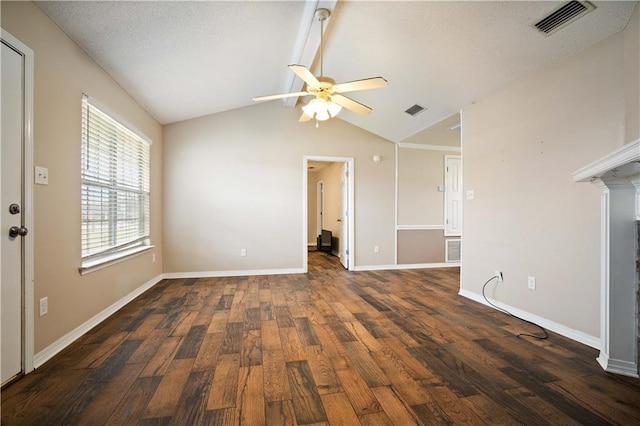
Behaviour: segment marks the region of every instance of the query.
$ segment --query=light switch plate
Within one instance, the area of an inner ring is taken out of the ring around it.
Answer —
[[[44,185],[48,185],[48,169],[44,167],[36,166],[35,167],[35,184]]]
[[[475,194],[474,190],[467,190],[466,193],[466,199],[469,200],[473,200],[475,198]]]

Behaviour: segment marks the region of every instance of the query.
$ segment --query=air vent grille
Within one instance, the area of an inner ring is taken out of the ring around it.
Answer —
[[[460,262],[461,258],[461,239],[446,239],[445,242],[445,263],[454,262]]]
[[[562,28],[582,16],[595,9],[594,5],[587,1],[570,1],[551,14],[541,20],[534,25],[538,30],[548,36]]]
[[[408,114],[412,116],[414,116],[421,112],[425,110],[425,108],[417,104],[416,104],[404,111]]]

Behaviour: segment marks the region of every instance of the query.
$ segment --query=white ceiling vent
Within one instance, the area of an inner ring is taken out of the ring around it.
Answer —
[[[408,109],[404,112],[412,116],[414,116],[421,112],[425,110],[425,108],[417,104],[415,104]]]
[[[539,31],[548,36],[595,9],[594,5],[587,1],[570,1],[549,15],[538,22],[534,25]]]

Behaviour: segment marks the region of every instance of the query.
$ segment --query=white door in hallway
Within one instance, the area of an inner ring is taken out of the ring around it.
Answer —
[[[349,171],[349,164],[345,162],[342,167],[341,180],[341,216],[340,249],[340,260],[345,269],[349,269],[349,216],[352,212],[349,212],[349,193],[348,191],[349,187],[348,183]]]
[[[460,156],[445,155],[445,190],[444,199],[445,209],[444,213],[445,221],[445,227],[444,236],[462,236],[462,193],[463,189],[462,182],[462,160]]]
[[[1,136],[2,140],[1,155],[1,193],[0,197],[1,219],[1,308],[1,383],[4,384],[22,372],[22,362],[23,248],[23,235],[26,231],[22,222],[23,194],[23,124],[24,100],[23,85],[24,67],[23,56],[8,46],[3,41],[1,63]]]

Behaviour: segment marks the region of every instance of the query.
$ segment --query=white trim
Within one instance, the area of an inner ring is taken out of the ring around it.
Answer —
[[[576,182],[581,182],[588,181],[594,177],[600,177],[608,171],[628,163],[636,161],[640,161],[640,139],[638,139],[625,145],[619,149],[610,153],[602,158],[579,169],[573,173],[573,180]]]
[[[549,320],[519,309],[498,301],[492,300],[493,303],[500,308],[509,311],[514,315],[537,324],[546,329],[596,349],[600,348],[601,342],[599,338]],[[487,306],[495,308],[488,304],[481,295],[467,290],[461,289],[459,295]]]
[[[397,225],[395,230],[443,230],[445,229],[445,225]]]
[[[260,275],[274,275],[297,274],[302,274],[308,272],[303,268],[288,268],[284,269],[275,269],[253,270],[235,270],[213,271],[180,272],[166,273],[162,275],[162,279],[175,279],[198,278],[236,277]]]
[[[156,246],[152,245],[145,245],[143,246],[138,246],[125,250],[114,253],[95,259],[91,261],[83,262],[83,266],[79,267],[79,272],[82,276],[105,268],[138,256],[151,250]]]
[[[64,349],[79,338],[130,302],[143,293],[151,288],[163,279],[162,275],[153,278],[113,304],[80,325],[70,332],[60,338],[34,356],[34,367],[37,368],[41,366],[47,361]]]
[[[395,192],[394,201],[395,205],[394,216],[395,214],[394,221],[396,228],[396,232],[394,232],[394,265],[398,265],[398,233],[399,205],[399,147],[396,143],[394,148],[395,162]]]
[[[388,265],[367,265],[359,266],[354,269],[356,271],[366,271],[389,270],[397,270],[420,269],[445,268],[454,267],[460,267],[460,263],[423,263],[421,264],[410,264]]]
[[[440,151],[461,152],[461,147],[446,146],[432,145],[423,144],[407,143],[398,143],[397,145],[402,148],[413,149],[429,150]]]
[[[33,202],[33,177],[34,173],[33,156],[33,127],[34,69],[34,51],[2,28],[1,30],[1,38],[7,44],[22,54],[24,62],[24,148],[24,167],[23,222],[29,233],[23,238],[24,248],[24,288],[23,292],[24,304],[22,367],[25,375],[34,370],[34,237]]]
[[[610,343],[609,326],[610,312],[609,314],[610,302],[610,237],[609,201],[610,191],[601,179],[596,179],[591,182],[601,191],[600,214],[600,300],[600,332],[601,340],[599,360],[604,359],[609,359]],[[606,366],[602,367],[606,370]]]
[[[629,179],[636,189],[635,198],[635,206],[636,220],[640,220],[640,174]]]
[[[609,358],[606,354],[601,353],[596,359],[603,369],[604,370],[610,373],[624,375],[629,377],[638,378],[640,377],[638,373],[638,366],[634,363],[626,361],[618,360]]]
[[[325,207],[324,186],[324,180],[319,180],[316,184],[316,235],[321,235],[321,232],[324,227],[324,211]]]

